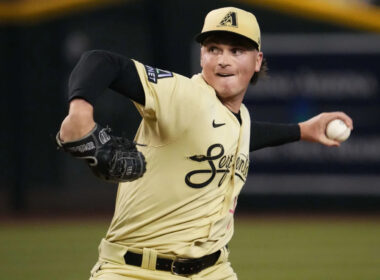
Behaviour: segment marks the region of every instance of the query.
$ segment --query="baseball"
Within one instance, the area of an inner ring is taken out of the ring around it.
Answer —
[[[347,140],[350,135],[351,131],[349,127],[340,119],[334,119],[328,123],[326,130],[326,135],[329,139],[336,140],[340,142]]]

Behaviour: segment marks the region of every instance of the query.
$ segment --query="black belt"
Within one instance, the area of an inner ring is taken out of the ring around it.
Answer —
[[[162,258],[157,257],[156,266],[156,270],[171,271],[173,274],[186,276],[199,273],[200,271],[213,265],[216,263],[221,253],[220,250],[214,253],[200,258],[194,259],[190,259],[176,258],[175,260]],[[124,256],[125,263],[129,265],[139,266],[141,267],[143,255],[142,254],[134,253],[128,251]]]

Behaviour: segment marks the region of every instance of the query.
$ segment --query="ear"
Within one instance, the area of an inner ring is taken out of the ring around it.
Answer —
[[[261,67],[263,59],[263,52],[257,52],[256,59],[255,57],[256,62],[255,67],[255,72],[260,72]]]

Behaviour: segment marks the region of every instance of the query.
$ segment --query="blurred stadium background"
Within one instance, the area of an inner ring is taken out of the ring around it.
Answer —
[[[250,89],[245,101],[255,119],[279,122],[296,122],[304,120],[320,112],[338,110],[348,113],[354,120],[354,130],[350,139],[338,149],[303,143],[296,143],[276,148],[268,148],[251,154],[249,179],[239,199],[237,215],[244,216],[237,226],[235,238],[231,246],[236,248],[232,261],[242,279],[380,279],[380,2],[367,0],[274,0],[208,1],[140,0],[2,0],[0,4],[0,94],[2,127],[0,131],[0,275],[8,275],[3,279],[49,279],[83,279],[96,258],[96,244],[104,233],[112,215],[116,186],[103,183],[94,178],[85,165],[56,150],[53,139],[68,108],[66,100],[68,75],[83,52],[92,49],[104,49],[120,53],[148,64],[189,76],[199,71],[199,48],[192,39],[201,29],[204,17],[209,10],[224,6],[236,6],[254,12],[260,24],[262,33],[262,48],[269,65],[269,78]],[[140,121],[137,112],[128,100],[110,91],[100,98],[96,107],[96,120],[132,137]],[[65,274],[62,267],[73,267],[72,274]],[[36,265],[39,258],[52,261]],[[19,269],[20,261],[29,264]]]

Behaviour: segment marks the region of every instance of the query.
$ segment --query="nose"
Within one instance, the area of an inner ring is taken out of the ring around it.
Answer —
[[[222,52],[218,57],[218,65],[223,68],[224,68],[230,65],[230,60],[229,56],[227,52]]]

